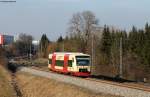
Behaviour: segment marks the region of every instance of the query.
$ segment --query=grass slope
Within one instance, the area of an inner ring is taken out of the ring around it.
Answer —
[[[14,90],[11,84],[11,77],[7,70],[4,70],[6,69],[1,66],[0,67],[0,97],[16,97],[15,91]]]
[[[35,76],[28,74],[18,72],[17,75],[17,77],[18,83],[23,94],[23,97],[120,97],[118,96],[114,96],[112,95],[99,93],[99,94],[92,93],[92,92],[82,88],[76,86],[63,83],[58,82],[54,80],[49,79]]]

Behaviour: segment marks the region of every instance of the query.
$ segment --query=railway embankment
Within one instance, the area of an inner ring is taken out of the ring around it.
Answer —
[[[115,95],[119,95],[125,97],[150,97],[150,91],[146,91],[139,89],[127,87],[116,85],[105,83],[99,82],[88,80],[81,78],[73,77],[59,74],[48,72],[41,71],[29,68],[24,67],[20,69],[20,71],[32,74],[36,76],[38,76],[54,80],[60,82],[62,82],[73,85],[84,88],[96,93],[103,93]]]
[[[9,64],[9,68],[12,72],[14,77],[14,85],[16,85],[15,89],[17,93],[18,97],[121,97],[123,96],[118,96],[110,94],[104,93],[96,93],[85,88],[75,85],[58,81],[53,79],[50,79],[46,77],[42,76],[38,76],[28,72],[22,71],[24,67],[25,68],[30,68],[26,65],[24,66],[16,64]]]
[[[113,84],[102,82],[96,81],[96,82],[92,80],[83,79],[75,77],[68,76],[59,74],[53,73],[49,71],[50,72],[45,72],[43,71],[48,71],[47,66],[45,67],[47,68],[44,68],[45,66],[38,63],[35,65],[32,63],[29,64],[29,63],[21,61],[21,65],[18,65],[16,63],[15,67],[18,66],[17,67],[22,67],[20,68],[18,69],[19,71],[32,74],[32,76],[40,77],[42,81],[45,78],[50,80],[48,81],[54,80],[59,83],[64,83],[74,85],[80,88],[84,88],[84,89],[92,91],[92,92],[102,94],[100,93],[109,94],[116,95],[120,95],[124,97],[150,97],[150,89],[144,89],[143,91],[143,88],[134,87],[134,86],[138,86],[136,83],[131,89],[131,86],[128,86],[128,84],[124,84],[127,86],[125,88],[124,85]],[[31,87],[33,87],[29,85],[27,88]],[[35,69],[31,69],[31,67],[34,68],[35,68]],[[36,68],[38,70],[35,70]],[[24,67],[21,66],[26,66]],[[23,76],[25,77],[24,74]],[[42,82],[41,84],[43,85]],[[23,90],[22,92],[24,92]],[[113,97],[115,97],[114,95]],[[40,70],[42,71],[39,71]]]
[[[18,72],[17,75],[18,84],[19,84],[22,94],[23,92],[23,97],[122,97],[120,96],[116,96],[104,93],[95,93],[84,88],[76,86],[77,85],[73,85],[66,83],[61,82],[51,79],[50,79],[43,77],[33,75],[29,73],[22,72]]]

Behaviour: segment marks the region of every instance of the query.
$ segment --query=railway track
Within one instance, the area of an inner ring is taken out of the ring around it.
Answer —
[[[124,87],[129,88],[140,90],[150,92],[150,87],[148,86],[146,86],[134,83],[126,83],[128,82],[121,83],[109,81],[100,79],[86,78],[86,80],[94,81],[108,84],[113,85]]]
[[[52,79],[57,81],[62,82],[69,84],[75,85],[92,91],[96,93],[103,93],[115,95],[119,95],[125,97],[150,97],[150,93],[149,88],[145,87],[140,87],[139,85],[137,86],[129,84],[120,83],[108,81],[98,80],[97,79],[85,78],[76,77],[62,74],[60,74],[53,72],[52,71],[48,72],[45,71],[40,69],[40,70],[36,68],[37,69],[33,68],[35,69],[32,68],[22,67],[19,69],[21,72],[26,72],[36,76],[46,77],[44,78]]]
[[[145,91],[150,92],[150,86],[146,86],[142,84],[135,83],[131,82],[130,83],[126,82],[121,83],[113,81],[103,80],[103,79],[89,78],[84,78],[78,77],[79,79],[83,79],[87,80],[92,81],[103,83],[113,85],[123,87],[134,89]],[[53,73],[58,74],[60,73],[53,72],[45,68],[33,67],[31,68],[39,70]],[[66,75],[65,76],[73,77],[75,76]]]
[[[89,78],[84,78],[78,77],[78,79],[85,79],[86,80],[98,82],[108,84],[117,86],[129,88],[139,90],[150,92],[150,86],[146,86],[142,84],[134,83],[130,82],[132,83],[125,82],[121,83],[113,81],[103,80],[103,79]],[[44,71],[52,73],[59,74],[59,73],[54,72],[50,71],[46,66],[39,67],[41,66],[37,67],[39,66],[33,66],[35,65],[31,66],[30,68],[42,71]],[[75,76],[66,75],[65,76],[73,77]]]
[[[102,79],[90,78],[86,78],[76,77],[68,75],[58,73],[48,70],[47,66],[33,65],[20,65],[18,66],[22,68],[21,71],[30,73],[34,75],[48,78],[57,80],[63,82],[68,83],[81,87],[94,91],[96,91],[96,93],[106,93],[115,95],[119,95],[125,97],[150,97],[150,88],[149,86],[145,86],[142,84],[133,83],[129,83],[125,82],[121,83],[113,81],[106,80]]]

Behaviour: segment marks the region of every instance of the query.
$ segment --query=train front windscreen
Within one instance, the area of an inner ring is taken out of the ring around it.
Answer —
[[[76,56],[76,61],[78,66],[89,66],[90,64],[90,57],[88,56]]]

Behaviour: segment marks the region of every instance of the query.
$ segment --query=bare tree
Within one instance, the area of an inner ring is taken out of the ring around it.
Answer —
[[[89,11],[86,11],[82,13],[83,19],[83,31],[85,35],[84,35],[88,40],[89,38],[92,33],[94,29],[94,26],[98,24],[98,21],[93,13]]]
[[[28,44],[31,44],[33,39],[34,38],[30,35],[24,34],[26,33],[21,33],[19,36],[18,41],[20,41],[24,42]]]
[[[30,53],[31,52],[32,44],[33,37],[30,35],[29,35],[22,33],[21,35],[20,33],[18,40],[16,41],[15,46],[17,50],[19,53],[19,55],[26,55]]]
[[[93,13],[90,11],[83,11],[85,12],[73,14],[73,16],[71,20],[70,19],[70,23],[69,32],[71,32],[71,37],[73,36],[80,40],[81,40],[81,44],[83,47],[83,51],[85,51],[86,46],[87,46],[90,39],[92,34],[93,31],[94,33],[94,29],[97,24],[98,26],[98,21],[95,16],[94,13]]]

